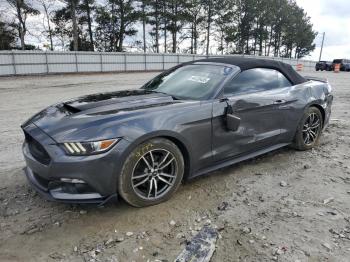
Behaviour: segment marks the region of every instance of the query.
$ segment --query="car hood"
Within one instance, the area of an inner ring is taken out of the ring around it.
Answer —
[[[128,119],[142,115],[147,115],[147,112],[160,113],[159,108],[168,109],[174,106],[192,103],[189,101],[175,100],[171,96],[141,89],[137,90],[130,90],[107,93],[99,93],[80,97],[56,104],[45,109],[35,115],[21,126],[24,128],[31,123],[33,123],[58,142],[73,140],[78,137],[81,139],[106,139],[104,129],[109,129],[113,126],[120,126],[126,123]],[[87,137],[86,132],[89,128],[91,133],[95,133],[93,137]],[[110,134],[108,138],[112,138],[115,134]]]
[[[167,101],[169,102],[174,100],[170,96],[159,93],[154,92],[140,89],[141,90],[129,90],[113,92],[105,93],[100,93],[88,95],[70,100],[63,103],[65,108],[74,112],[88,111],[86,110],[97,109],[93,111],[99,112],[112,108],[115,109],[123,109],[137,107],[141,105],[152,104],[156,104],[160,102]],[[110,108],[106,107],[111,106]]]

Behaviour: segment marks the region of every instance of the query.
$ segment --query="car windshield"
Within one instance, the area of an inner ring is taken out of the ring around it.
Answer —
[[[145,85],[143,88],[151,91],[163,93],[170,95],[177,99],[181,99],[202,100],[210,97],[213,93],[219,84],[223,82],[226,78],[234,72],[239,70],[238,67],[230,66],[207,64],[193,64],[189,65],[184,65],[164,73],[156,77]]]

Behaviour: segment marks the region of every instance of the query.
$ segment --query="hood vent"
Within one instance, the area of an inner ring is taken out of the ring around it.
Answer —
[[[63,104],[63,108],[65,109],[65,112],[69,114],[69,115],[81,112],[81,110],[68,104]]]

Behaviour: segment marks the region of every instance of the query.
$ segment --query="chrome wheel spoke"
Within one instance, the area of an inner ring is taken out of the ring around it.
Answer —
[[[153,151],[149,151],[149,153],[151,158],[152,164],[152,168],[154,168],[155,167],[155,163],[154,158],[152,152]]]
[[[167,153],[163,158],[159,164],[159,167],[165,162],[168,157],[170,153],[168,151]]]
[[[152,169],[152,167],[144,156],[142,156],[143,161],[144,161],[149,169]]]
[[[309,137],[310,139],[309,134],[310,133],[306,133],[306,136],[304,140],[304,143],[307,144],[309,143]]]
[[[153,187],[153,183],[154,179],[152,178],[153,179],[149,180],[149,189],[147,197],[150,198]]]
[[[134,185],[135,188],[140,186],[145,183],[149,180],[148,177],[143,180]]]
[[[159,173],[159,176],[161,176],[169,178],[175,178],[176,176],[175,175],[171,175],[166,173]]]
[[[320,122],[318,121],[317,121],[310,126],[311,129],[315,129],[319,127],[320,126]]]
[[[132,178],[133,180],[138,179],[145,177],[148,177],[150,175],[148,173],[144,173],[144,174],[136,176],[133,176]]]
[[[310,129],[309,133],[313,140],[316,138],[316,133],[311,130]]]
[[[314,116],[316,115],[312,114],[310,115],[310,119],[309,123],[312,124],[314,121]]]
[[[158,179],[165,183],[171,186],[173,184],[171,183],[165,179],[161,177],[157,177],[160,178]]]
[[[176,158],[172,157],[166,164],[160,165],[159,164],[159,169],[161,169],[161,170],[168,166],[170,163],[171,165],[171,162]]]
[[[155,192],[154,196],[157,197],[158,191],[158,183],[156,179],[154,177],[153,181],[154,179],[154,184]]]
[[[311,136],[309,132],[308,134],[308,140],[307,140],[309,145],[310,142],[313,142],[311,140]]]

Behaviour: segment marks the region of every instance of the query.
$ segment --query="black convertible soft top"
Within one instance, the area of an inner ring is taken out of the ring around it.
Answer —
[[[295,71],[291,65],[278,61],[267,59],[261,59],[234,56],[230,57],[215,57],[206,59],[196,60],[191,63],[202,62],[207,62],[220,63],[231,64],[239,67],[243,71],[254,68],[263,68],[274,69],[279,71],[283,74],[290,80],[293,85],[297,85],[308,81],[302,76]]]

